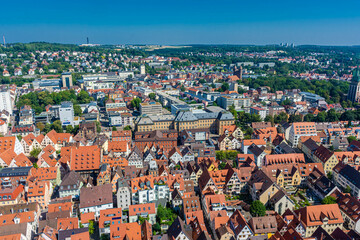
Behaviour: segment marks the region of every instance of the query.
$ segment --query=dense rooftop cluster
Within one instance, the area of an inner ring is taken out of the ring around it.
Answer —
[[[273,240],[308,239],[360,239],[360,113],[357,107],[360,96],[357,69],[346,78],[339,77],[343,82],[333,89],[337,95],[341,92],[337,87],[346,84],[340,102],[329,102],[327,97],[285,85],[282,90],[266,85],[256,87],[247,85],[253,79],[266,77],[280,63],[303,63],[313,66],[330,67],[332,62],[323,65],[327,55],[305,52],[295,57],[292,49],[251,52],[226,51],[196,52],[192,49],[173,51],[175,56],[150,55],[141,50],[124,47],[123,52],[86,47],[55,51],[43,50],[27,51],[14,46],[17,51],[0,55],[4,73],[11,65],[13,59],[23,59],[20,70],[29,64],[38,72],[41,66],[51,66],[52,62],[68,62],[48,76],[50,68],[42,75],[34,73],[35,80],[20,86],[5,84],[1,85],[0,101],[0,239],[37,239],[46,240],[85,239],[138,240],[269,239]],[[219,70],[217,64],[195,62],[196,56],[214,59],[229,57],[254,59],[255,64],[244,62],[231,63]],[[317,85],[322,77],[301,77],[305,83]],[[350,88],[346,81],[351,79]]]

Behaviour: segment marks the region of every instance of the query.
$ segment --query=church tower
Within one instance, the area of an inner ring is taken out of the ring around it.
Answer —
[[[356,68],[353,74],[353,78],[352,78],[348,93],[347,99],[353,102],[360,102],[360,73],[359,68]]]

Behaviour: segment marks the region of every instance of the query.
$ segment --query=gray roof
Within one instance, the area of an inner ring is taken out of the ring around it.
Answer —
[[[71,229],[67,230],[59,231],[58,236],[58,240],[63,240],[67,239],[71,237],[71,235],[77,234],[85,232],[88,232],[88,228],[80,228],[76,229]]]
[[[193,113],[189,111],[180,111],[177,115],[175,119],[175,121],[179,122],[188,121],[194,121],[198,120],[197,117],[195,117]]]
[[[141,117],[137,120],[139,126],[140,125],[144,125],[153,124],[153,121],[148,117]]]
[[[61,108],[69,108],[73,107],[73,103],[71,102],[62,102],[61,104]]]
[[[228,112],[220,112],[218,116],[218,119],[221,120],[234,120],[234,118],[232,114]]]
[[[0,170],[0,177],[7,177],[22,176],[26,176],[28,175],[30,170],[33,167],[31,166],[29,167],[18,167],[4,168]]]
[[[201,119],[212,119],[217,118],[219,114],[215,112],[210,112],[208,113],[198,113],[194,114],[196,118]]]
[[[60,185],[61,186],[70,186],[71,188],[72,191],[75,184],[76,186],[75,190],[76,189],[78,188],[82,179],[81,178],[80,174],[74,171],[71,171],[65,175]],[[68,190],[70,189],[66,189],[64,190]],[[61,187],[60,190],[58,191],[61,191]]]
[[[4,236],[21,233],[26,236],[27,230],[27,229],[32,227],[31,226],[29,223],[21,223],[19,224],[15,224],[3,226],[0,226],[0,236]]]

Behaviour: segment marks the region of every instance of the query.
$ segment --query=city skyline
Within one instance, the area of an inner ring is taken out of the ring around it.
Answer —
[[[91,43],[106,44],[164,44],[175,45],[198,44],[253,44],[257,45],[276,44],[285,42],[300,45],[310,44],[317,45],[359,45],[360,32],[356,31],[360,22],[360,15],[358,11],[360,5],[359,1],[349,1],[345,4],[340,5],[334,1],[304,1],[300,4],[286,2],[282,0],[274,2],[260,1],[253,3],[241,1],[226,0],[221,2],[215,1],[183,1],[179,3],[171,3],[160,1],[115,2],[105,1],[99,5],[98,1],[64,1],[54,4],[41,0],[36,4],[24,1],[2,3],[3,9],[7,9],[0,18],[0,34],[5,36],[7,42],[35,42],[39,41],[80,44],[85,42],[88,36]]]

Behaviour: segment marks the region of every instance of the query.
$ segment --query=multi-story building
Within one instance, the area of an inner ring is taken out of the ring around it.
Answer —
[[[234,118],[232,114],[228,112],[211,112],[197,113],[193,113],[189,111],[180,111],[177,115],[174,121],[174,128],[179,132],[186,129],[194,129],[205,128],[210,129],[210,132],[212,133],[223,134],[225,126],[229,126],[234,124]]]
[[[234,109],[248,108],[250,107],[252,102],[250,98],[240,97],[238,95],[234,96],[222,96],[218,98],[216,100],[219,106],[227,110],[229,109],[229,107],[233,106],[236,108]]]
[[[80,206],[79,204],[80,213],[83,213],[94,212],[95,219],[97,220],[100,215],[100,211],[103,210],[113,208],[113,202],[112,185],[110,184],[105,184],[105,185],[83,188],[80,191]]]
[[[40,205],[41,209],[47,209],[53,190],[53,189],[52,185],[50,181],[37,181],[33,182],[28,183],[28,190],[27,197],[29,202],[38,202]]]
[[[289,137],[288,141],[290,142],[292,147],[296,147],[298,145],[300,137],[303,136],[317,136],[317,134],[315,124],[314,122],[295,122],[291,125],[289,133]]]
[[[145,218],[147,218],[150,224],[155,224],[156,222],[156,208],[155,203],[147,203],[143,204],[129,205],[129,222],[136,222],[138,221],[140,217]]]
[[[353,78],[352,78],[348,93],[348,100],[352,101],[353,102],[359,102],[360,100],[360,73],[359,68],[356,68],[355,72],[354,70]]]
[[[99,231],[100,235],[105,234],[110,234],[110,226],[111,224],[115,224],[115,222],[118,224],[123,222],[122,219],[122,208],[114,208],[110,209],[100,210],[99,223]]]
[[[14,186],[0,189],[0,205],[2,206],[7,205],[11,205],[18,204],[24,196],[25,194],[23,185],[17,185],[19,186]]]
[[[337,202],[339,206],[342,216],[344,220],[344,227],[348,229],[354,230],[358,232],[360,231],[360,216],[358,215],[358,211],[360,208],[360,202],[357,198],[352,196],[348,194],[345,194],[339,191],[336,191],[331,195],[337,198]]]
[[[297,217],[302,223],[304,230],[304,232],[298,232],[303,237],[309,237],[321,226],[326,232],[330,234],[337,228],[342,229],[344,221],[339,208],[338,204],[328,204],[326,205],[317,205],[304,207],[294,211]],[[298,230],[297,228],[294,229]]]
[[[31,107],[27,105],[20,107],[19,116],[19,125],[30,125],[34,124],[34,113]]]
[[[59,110],[59,114],[60,120],[63,126],[67,126],[69,125],[74,126],[74,111],[72,102],[62,102],[60,107]]]
[[[338,163],[333,170],[334,178],[335,183],[340,187],[344,189],[348,187],[350,187],[351,191],[351,194],[354,196],[358,199],[360,199],[360,172],[358,171],[354,168],[349,165],[346,165],[342,163]]]
[[[6,90],[4,91],[0,91],[0,111],[5,110],[11,114],[13,113],[12,102],[12,100],[10,94],[10,90]]]
[[[131,141],[132,137],[132,133],[131,130],[124,130],[120,131],[112,131],[111,137],[111,141]]]
[[[140,103],[140,114],[143,115],[161,115],[162,113],[162,105],[160,103],[156,102],[147,102],[145,103]]]
[[[156,130],[157,131],[145,132],[136,132],[135,134],[135,138],[134,142],[136,147],[141,151],[143,151],[144,150],[146,146],[152,146],[164,149],[169,151],[175,147],[177,146],[177,141],[178,135],[177,131],[173,130],[166,130],[162,131]]]
[[[83,185],[83,182],[81,178],[80,174],[74,171],[71,171],[64,176],[59,188],[59,194],[60,198],[64,198],[65,197],[70,196],[73,198],[78,198],[80,195],[80,189]]]
[[[61,87],[67,87],[69,90],[73,85],[72,77],[71,73],[63,73],[61,76]]]
[[[325,173],[331,172],[335,166],[339,163],[339,161],[335,154],[331,151],[322,145],[321,145],[314,151],[312,157],[313,157],[313,161],[318,163],[322,163]]]
[[[250,110],[250,114],[255,114],[259,115],[262,120],[264,120],[265,119],[267,114],[267,110],[263,108],[259,107],[251,107]]]
[[[171,200],[171,194],[176,188],[180,193],[184,193],[184,180],[180,174],[174,174],[176,175],[161,176],[157,177],[149,176],[145,176],[131,179],[132,203],[133,204],[140,204],[153,202],[158,200],[169,201]]]
[[[127,182],[127,181],[123,179],[119,179],[117,183],[117,194],[116,192],[117,198],[117,206],[123,210],[128,209],[131,204],[131,191],[130,187]]]
[[[7,187],[16,186],[21,185],[19,184],[25,185],[30,172],[31,167],[9,167],[0,169],[0,182],[3,187]]]
[[[136,128],[137,132],[151,131],[158,130],[165,130],[174,129],[174,121],[175,117],[172,115],[160,115],[158,116],[152,115],[148,116],[144,116],[138,117],[135,121]]]
[[[121,114],[118,112],[110,111],[109,113],[108,111],[109,125],[112,126],[120,126],[122,125],[122,121]]]

